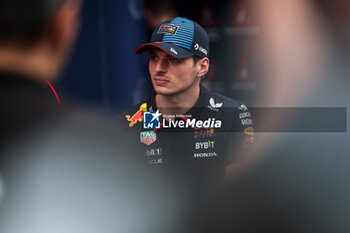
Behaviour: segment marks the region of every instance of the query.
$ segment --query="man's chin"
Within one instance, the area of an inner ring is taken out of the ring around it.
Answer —
[[[169,96],[174,95],[174,91],[173,91],[168,88],[164,87],[160,87],[158,86],[159,87],[154,87],[155,93],[161,95]]]

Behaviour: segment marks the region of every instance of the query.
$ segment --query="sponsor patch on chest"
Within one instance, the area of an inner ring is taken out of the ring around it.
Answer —
[[[215,129],[197,129],[199,130],[194,130],[194,138],[211,138],[215,136]]]
[[[203,149],[207,149],[214,148],[215,146],[215,141],[209,141],[211,140],[204,142],[195,142],[195,148],[196,150]]]
[[[205,158],[212,157],[216,157],[219,155],[215,152],[208,152],[206,153],[194,153],[193,157],[196,158]]]
[[[156,141],[157,139],[156,133],[153,131],[144,131],[146,132],[141,132],[140,135],[140,141],[145,144],[148,145],[149,145]]]

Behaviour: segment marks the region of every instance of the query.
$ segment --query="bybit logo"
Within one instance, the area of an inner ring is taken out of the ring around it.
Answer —
[[[205,142],[196,142],[195,147],[195,149],[205,149],[214,148],[215,142],[213,141],[209,141]]]

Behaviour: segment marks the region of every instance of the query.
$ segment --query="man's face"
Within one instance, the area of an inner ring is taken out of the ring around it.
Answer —
[[[151,79],[154,89],[157,94],[166,95],[173,95],[180,94],[190,89],[199,84],[200,77],[197,75],[198,73],[195,66],[194,59],[191,57],[183,59],[176,59],[170,56],[161,50],[157,48],[152,48],[150,51],[149,72],[150,72]]]

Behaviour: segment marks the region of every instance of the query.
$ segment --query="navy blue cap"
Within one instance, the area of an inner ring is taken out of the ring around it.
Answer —
[[[185,18],[177,17],[165,21],[156,27],[157,28],[153,31],[151,41],[140,46],[136,50],[136,55],[144,52],[155,46],[167,53],[169,55],[176,58],[186,58],[195,55],[202,58],[209,57],[209,38],[205,30],[197,23]]]

